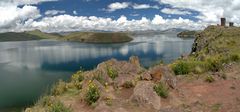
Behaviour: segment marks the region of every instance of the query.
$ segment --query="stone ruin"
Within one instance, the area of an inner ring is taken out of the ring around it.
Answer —
[[[226,18],[222,18],[220,19],[221,23],[221,26],[225,27],[226,25]],[[229,27],[234,27],[234,23],[233,22],[229,22]]]

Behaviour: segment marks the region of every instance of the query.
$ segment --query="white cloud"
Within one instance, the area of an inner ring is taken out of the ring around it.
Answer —
[[[126,31],[147,30],[162,30],[172,28],[178,28],[193,29],[197,29],[205,27],[206,25],[201,22],[202,21],[196,22],[192,21],[188,19],[179,18],[177,19],[165,19],[159,15],[155,15],[155,17],[151,20],[147,18],[143,17],[139,20],[134,20],[136,19],[129,20],[126,16],[122,16],[120,17],[116,20],[114,20],[110,18],[105,18],[92,16],[88,17],[84,16],[76,16],[64,15],[60,15],[58,16],[50,17],[46,17],[39,21],[35,21],[31,23],[33,24],[28,25],[28,27],[33,28],[41,29],[41,30],[49,32],[72,31],[82,31],[95,30],[116,31]]]
[[[0,31],[8,30],[12,31],[13,30],[14,32],[14,29],[18,29],[18,27],[29,22],[33,19],[35,19],[41,16],[39,10],[34,6],[23,6],[22,8],[16,7],[18,6],[14,6],[8,5],[10,6],[0,7]]]
[[[45,15],[49,16],[53,16],[58,14],[62,14],[66,13],[66,11],[60,10],[47,10],[45,13]]]
[[[163,13],[168,14],[183,15],[190,15],[191,13],[192,12],[180,10],[179,9],[169,8],[164,8],[160,11]]]
[[[121,2],[117,2],[113,3],[112,2],[109,6],[108,4],[108,9],[106,9],[107,11],[112,12],[120,9],[124,9],[130,6],[130,3],[129,2],[125,2],[119,3]]]
[[[133,9],[149,9],[150,8],[159,9],[159,6],[155,5],[156,6],[152,6],[148,4],[134,4],[133,6],[132,4]]]
[[[59,1],[57,0],[1,0],[0,2],[0,6],[3,5],[8,4],[23,5],[37,4],[42,2],[46,2]]]
[[[235,21],[240,19],[240,1],[238,0],[220,0],[222,1],[216,0],[180,0],[176,2],[176,0],[158,0],[160,3],[169,4],[175,8],[181,8],[194,10],[200,12],[200,15],[196,17],[203,21],[209,23],[214,23],[218,22],[220,17],[225,17],[229,19],[229,21],[233,21],[239,24],[240,22],[240,21]]]
[[[105,9],[106,11],[111,12],[122,9],[130,8],[137,9],[147,9],[151,8],[155,9],[159,9],[160,7],[156,5],[152,6],[148,4],[134,4],[130,2],[125,2],[119,3],[121,2],[117,2],[109,4],[107,9]]]
[[[78,14],[76,10],[74,10],[73,13],[75,15],[77,15]]]

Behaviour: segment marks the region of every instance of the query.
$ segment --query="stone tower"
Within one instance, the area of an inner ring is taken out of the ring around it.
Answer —
[[[221,18],[221,26],[226,26],[226,18]]]
[[[233,22],[229,22],[229,27],[234,27],[234,23]]]

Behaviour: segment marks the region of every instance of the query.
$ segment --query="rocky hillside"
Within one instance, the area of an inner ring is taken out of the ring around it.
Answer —
[[[62,39],[68,41],[80,42],[89,43],[119,43],[128,42],[133,40],[130,36],[125,33],[107,32],[74,32],[76,33],[71,33],[63,37]]]
[[[238,112],[240,109],[240,87],[238,86],[240,83],[240,48],[239,36],[240,28],[229,28],[210,26],[202,32],[198,34],[193,47],[193,52],[188,56],[183,56],[173,63],[168,65],[160,64],[148,69],[142,68],[137,57],[131,57],[128,62],[126,61],[118,61],[114,59],[99,64],[96,69],[89,71],[80,71],[73,75],[71,81],[67,82],[60,81],[51,89],[51,94],[42,98],[32,107],[25,110],[27,112],[195,112],[199,111],[206,112]]]

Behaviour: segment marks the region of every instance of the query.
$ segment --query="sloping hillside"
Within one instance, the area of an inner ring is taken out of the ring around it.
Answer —
[[[42,32],[39,30],[33,30],[35,31],[20,32],[16,33],[18,32],[10,32],[4,33],[0,33],[0,42],[9,41],[23,41],[34,40],[49,39],[56,39],[62,36],[55,34],[51,34]]]
[[[117,43],[128,42],[132,40],[132,38],[126,34],[124,33],[112,33],[96,32],[76,32],[65,36],[63,39],[63,40],[70,41],[78,42],[93,43]]]

